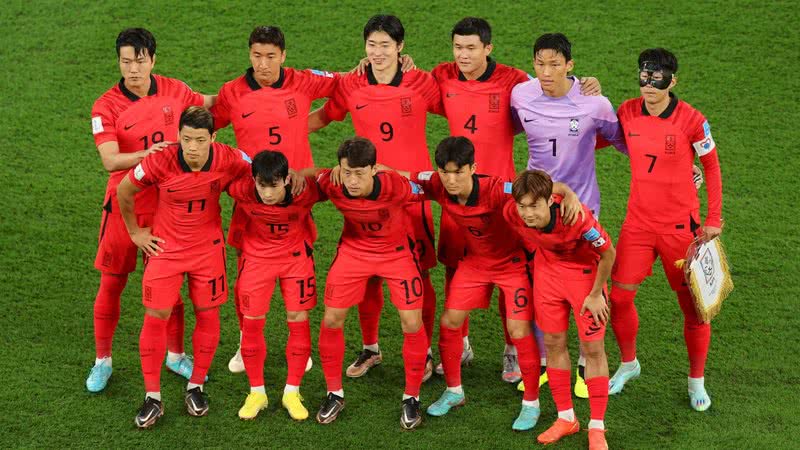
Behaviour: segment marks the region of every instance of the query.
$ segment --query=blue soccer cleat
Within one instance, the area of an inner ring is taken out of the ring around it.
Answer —
[[[512,425],[512,430],[517,431],[527,431],[533,429],[538,421],[540,414],[540,409],[532,406],[527,406],[523,405],[519,415]]]
[[[710,408],[711,404],[711,400],[704,387],[699,387],[692,390],[690,388],[689,393],[690,406],[696,411],[700,412],[705,411]]]
[[[166,363],[166,367],[171,371],[189,380],[190,381],[193,370],[193,361],[192,357],[184,354],[179,359],[175,361],[170,361],[167,357]],[[204,381],[208,381],[208,376],[206,376]]]
[[[465,398],[464,394],[458,394],[448,390],[445,390],[441,397],[427,408],[427,412],[429,415],[438,417],[443,416],[449,412],[453,408],[463,406],[465,403]]]
[[[621,365],[609,381],[609,395],[615,395],[621,392],[628,381],[638,378],[641,373],[641,367],[637,359],[635,361],[635,366],[631,369],[623,369]]]
[[[103,358],[100,362],[95,364],[90,371],[89,375],[86,380],[86,387],[89,392],[96,393],[100,392],[104,390],[112,373],[112,368],[109,363],[108,358]]]

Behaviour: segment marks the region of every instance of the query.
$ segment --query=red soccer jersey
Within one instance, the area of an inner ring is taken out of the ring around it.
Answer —
[[[117,141],[120,153],[130,153],[148,149],[155,143],[178,140],[178,121],[183,111],[190,106],[202,106],[204,101],[202,94],[192,91],[183,81],[151,74],[151,85],[147,96],[142,98],[138,97],[125,87],[123,79],[96,100],[92,109],[92,130],[96,146],[109,142]],[[136,196],[136,214],[152,214],[156,207],[156,193],[154,189],[145,189]],[[104,205],[111,201],[112,211],[116,211],[116,187],[130,169],[124,169],[110,173],[106,191]]]
[[[513,154],[514,128],[510,106],[510,95],[514,86],[529,79],[528,74],[521,70],[497,63],[489,57],[489,64],[483,75],[476,80],[467,80],[461,72],[455,62],[442,63],[431,72],[439,84],[444,111],[448,121],[451,136],[467,136],[475,145],[475,159],[478,169],[481,173],[500,177],[509,181],[515,177]]]
[[[618,110],[618,115],[623,128],[630,157],[631,176],[630,193],[625,223],[640,227],[654,232],[670,234],[686,232],[699,225],[699,201],[693,181],[692,165],[696,153],[706,169],[706,183],[709,197],[707,225],[720,227],[722,196],[721,179],[716,148],[708,123],[702,114],[687,103],[670,94],[672,100],[666,110],[657,117],[650,116],[641,97],[625,101]]]
[[[212,143],[207,163],[197,172],[191,170],[184,159],[180,145],[170,146],[160,152],[150,155],[128,173],[129,180],[141,190],[152,185],[158,190],[158,201],[152,229],[152,235],[162,238],[165,242],[159,244],[164,251],[159,258],[180,259],[203,252],[223,238],[219,202],[220,193],[226,190],[231,181],[241,176],[250,176],[250,159],[244,152],[220,143]]]
[[[351,114],[356,134],[372,141],[377,150],[377,162],[393,168],[408,170],[429,170],[431,166],[426,139],[427,112],[442,113],[438,86],[430,73],[418,70],[402,73],[399,69],[391,83],[384,85],[377,82],[369,66],[364,75],[349,74],[341,78],[334,94],[324,107],[325,114],[330,119],[339,121],[343,120],[347,113]]]
[[[421,185],[426,197],[438,202],[442,208],[460,228],[465,240],[466,247],[465,256],[461,263],[469,263],[476,267],[488,270],[506,263],[510,259],[522,256],[522,247],[516,239],[509,239],[513,232],[502,216],[502,211],[511,191],[511,184],[498,177],[482,175],[473,175],[473,189],[466,203],[462,206],[456,197],[448,194],[436,172],[411,173],[411,179]]]
[[[267,259],[273,259],[278,263],[288,257],[293,257],[311,250],[311,241],[307,224],[313,205],[321,200],[320,191],[313,177],[308,177],[304,191],[295,197],[287,186],[286,196],[283,202],[275,205],[264,205],[256,190],[252,177],[243,177],[230,184],[228,193],[237,203],[237,209],[241,208],[249,218],[242,241],[242,252],[249,257]]]
[[[551,218],[550,222],[544,229],[529,228],[519,215],[514,198],[509,199],[503,209],[505,219],[523,240],[527,248],[536,249],[534,264],[535,270],[541,270],[558,276],[567,277],[574,273],[580,279],[585,270],[596,267],[601,254],[611,246],[611,240],[607,233],[595,218],[587,206],[583,205],[585,217],[571,226],[564,224],[560,209],[561,196],[553,195],[554,202],[550,208]]]
[[[389,257],[398,251],[408,249],[412,241],[412,231],[406,209],[407,202],[423,200],[419,193],[419,187],[395,172],[379,172],[374,178],[373,192],[367,197],[359,198],[349,196],[344,185],[334,186],[330,180],[330,170],[324,170],[316,177],[320,190],[344,216],[344,225],[339,245],[339,250],[357,254],[363,257],[379,259]]]
[[[215,128],[222,128],[232,123],[237,145],[253,158],[259,151],[267,149],[280,151],[287,157],[290,167],[299,169],[314,166],[308,137],[308,117],[312,102],[317,99],[331,96],[336,86],[338,75],[328,72],[313,70],[298,70],[291,68],[281,68],[279,79],[271,86],[262,88],[254,78],[252,67],[244,75],[224,84],[218,93],[217,102],[211,110],[215,119]]]

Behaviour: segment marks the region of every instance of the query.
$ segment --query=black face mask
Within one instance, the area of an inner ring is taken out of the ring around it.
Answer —
[[[669,87],[673,77],[672,71],[663,68],[660,64],[654,62],[646,61],[639,66],[639,85],[642,87],[649,85],[657,89],[662,90],[666,89]],[[660,80],[653,79],[653,75],[657,72],[663,76]],[[646,77],[642,76],[646,73]]]

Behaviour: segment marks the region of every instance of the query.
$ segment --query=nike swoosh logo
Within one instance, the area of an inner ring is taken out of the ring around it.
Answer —
[[[535,119],[530,119],[530,120],[526,118],[523,118],[523,120],[525,123],[529,123],[530,122],[535,121]]]
[[[454,97],[458,95],[457,93],[447,93],[446,96],[448,98]]]
[[[524,310],[525,309],[521,309],[519,310],[515,310],[511,313],[516,314],[523,312]]]
[[[409,305],[416,303],[419,299],[417,299],[412,301],[406,300],[406,304]]]
[[[127,131],[128,130],[137,124],[138,123],[133,123],[135,124],[127,125],[123,129]]]
[[[359,110],[364,108],[369,105],[367,104],[363,105],[356,105],[356,109]]]
[[[628,136],[631,137],[636,137],[640,136],[639,134],[635,134],[630,132],[628,132]]]
[[[301,304],[301,305],[306,303],[311,300],[311,298],[307,298],[309,299],[302,300],[298,303],[300,304]]]
[[[213,302],[224,296],[226,294],[220,294],[219,296],[215,297],[214,297],[210,300]]]
[[[242,118],[246,118],[253,114],[254,114],[255,111],[248,113],[242,113]]]
[[[168,193],[172,193],[180,191],[179,189],[169,189],[168,187],[167,191]]]

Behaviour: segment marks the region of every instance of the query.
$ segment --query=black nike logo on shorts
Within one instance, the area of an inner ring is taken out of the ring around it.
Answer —
[[[127,125],[123,129],[127,131],[128,130],[137,124],[138,123],[133,123],[135,124]]]
[[[242,113],[242,118],[246,118],[253,114],[254,114],[255,111],[248,113]]]
[[[367,104],[363,104],[365,105],[356,105],[356,109],[359,110],[364,108],[369,105]]]

